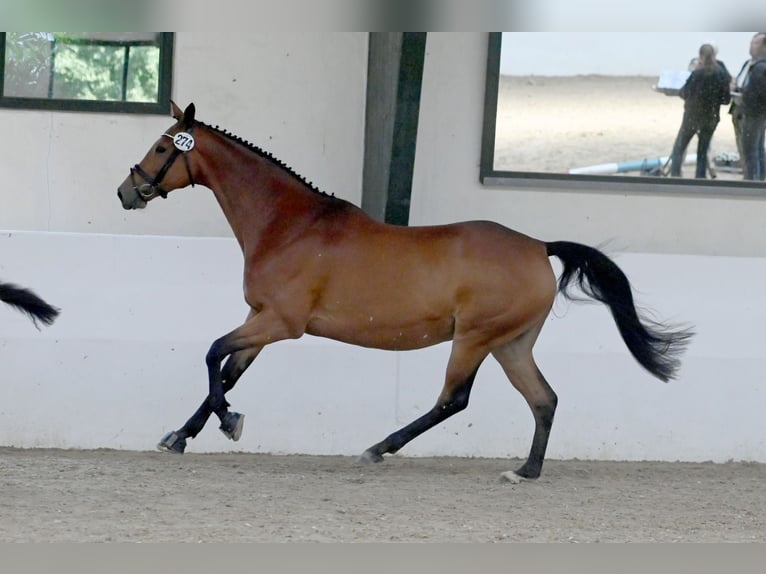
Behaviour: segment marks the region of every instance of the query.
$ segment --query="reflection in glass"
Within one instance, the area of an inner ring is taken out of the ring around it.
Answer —
[[[2,96],[7,97],[157,103],[159,98],[160,38],[159,33],[61,33],[39,32],[8,32],[5,36],[4,80]]]
[[[684,102],[670,85],[687,76],[689,65],[702,43],[712,43],[719,49],[719,57],[734,75],[747,56],[752,32],[720,33],[503,33],[495,132],[494,171],[605,175],[667,175],[668,159],[683,116]],[[720,180],[742,180],[728,106],[721,106],[721,119],[713,138],[711,153],[713,175]],[[697,141],[695,136],[686,152],[683,177],[694,177]]]

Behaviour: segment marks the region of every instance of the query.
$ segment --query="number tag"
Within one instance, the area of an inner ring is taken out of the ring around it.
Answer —
[[[190,133],[186,132],[178,132],[173,138],[173,140],[175,147],[183,152],[187,152],[193,149],[195,145],[195,141],[193,137]]]

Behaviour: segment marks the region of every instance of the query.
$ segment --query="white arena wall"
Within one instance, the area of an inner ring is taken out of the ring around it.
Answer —
[[[55,325],[39,331],[22,315],[0,306],[0,446],[150,450],[165,432],[182,425],[208,392],[204,356],[212,341],[240,323],[247,312],[241,294],[241,257],[234,239],[3,231],[0,235],[0,277],[31,287],[64,310]],[[540,367],[560,397],[548,457],[564,459],[726,461],[731,459],[766,462],[762,415],[766,392],[762,379],[762,326],[766,319],[761,286],[766,284],[766,263],[763,259],[628,253],[613,254],[635,284],[639,301],[662,317],[693,322],[698,333],[687,354],[678,380],[665,385],[644,372],[628,354],[605,307],[558,301],[535,350]],[[242,440],[232,443],[219,432],[214,417],[197,439],[189,443],[188,452],[236,451],[354,455],[431,408],[440,389],[449,346],[399,353],[364,349],[306,336],[268,346],[229,395],[234,410],[247,414]],[[507,457],[526,456],[532,437],[532,418],[528,408],[491,358],[481,367],[468,409],[411,442],[400,453],[407,456],[436,455]]]

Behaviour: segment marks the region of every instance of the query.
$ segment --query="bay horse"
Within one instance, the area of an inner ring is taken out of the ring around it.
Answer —
[[[38,320],[47,325],[51,325],[55,320],[59,314],[59,310],[48,303],[29,289],[17,286],[13,284],[0,282],[0,300],[8,304],[14,308],[26,314],[39,330]]]
[[[200,184],[212,190],[231,227],[244,256],[244,298],[250,310],[243,324],[213,342],[206,356],[209,383],[208,396],[183,427],[164,436],[157,448],[183,454],[187,439],[197,436],[212,413],[217,414],[222,432],[233,441],[240,438],[244,415],[231,411],[225,396],[266,345],[307,333],[365,347],[392,350],[413,350],[452,340],[443,387],[432,410],[365,450],[360,461],[378,462],[430,428],[466,408],[479,365],[491,354],[530,407],[536,425],[528,458],[518,470],[502,473],[508,480],[535,479],[540,475],[558,398],[537,367],[531,351],[558,294],[574,283],[592,298],[608,306],[625,343],[637,362],[661,381],[672,379],[680,366],[679,357],[693,333],[686,327],[664,325],[639,316],[627,277],[610,258],[595,248],[568,241],[543,242],[490,221],[472,221],[445,225],[414,227],[396,226],[378,222],[347,201],[323,193],[269,153],[225,131],[196,120],[194,103],[183,111],[172,102],[173,125],[161,135],[118,188],[118,196],[125,210],[140,209],[157,197],[165,197],[172,190]],[[549,259],[552,255],[562,260],[563,272],[557,281]]]

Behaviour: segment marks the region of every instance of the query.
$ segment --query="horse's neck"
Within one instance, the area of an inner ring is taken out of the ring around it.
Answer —
[[[275,230],[283,230],[292,223],[298,224],[300,218],[309,216],[317,200],[301,181],[275,163],[246,147],[216,134],[213,139],[214,143],[206,153],[200,183],[212,190],[241,247],[245,250],[246,246],[259,243],[263,234],[274,234]]]

